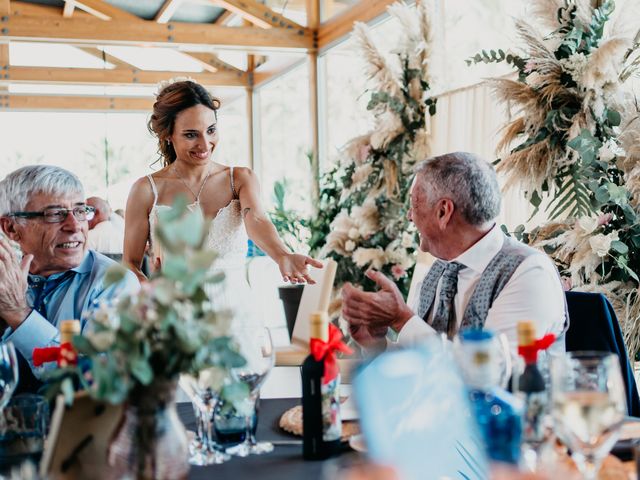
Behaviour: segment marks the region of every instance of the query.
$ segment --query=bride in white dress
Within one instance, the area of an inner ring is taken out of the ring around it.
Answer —
[[[162,254],[152,232],[160,208],[169,208],[176,196],[185,195],[194,201],[189,208],[201,208],[205,216],[213,219],[208,236],[208,245],[220,255],[213,266],[226,272],[224,288],[211,288],[212,300],[217,307],[229,308],[235,312],[234,317],[245,317],[256,311],[252,303],[244,269],[248,236],[277,263],[284,281],[295,283],[313,282],[308,273],[308,266],[322,267],[321,263],[307,256],[293,253],[285,247],[261,205],[259,184],[253,171],[243,167],[228,167],[210,160],[218,141],[217,112],[220,105],[219,100],[211,96],[203,86],[191,81],[181,81],[167,85],[158,93],[148,125],[150,131],[158,138],[159,150],[164,168],[135,182],[129,195],[125,216],[125,232],[123,262],[143,281],[147,280],[140,267],[149,241],[150,245],[149,253],[154,267],[160,267],[162,260]]]

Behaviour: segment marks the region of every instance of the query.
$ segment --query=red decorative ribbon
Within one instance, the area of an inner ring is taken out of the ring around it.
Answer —
[[[316,338],[310,339],[310,351],[316,361],[324,360],[324,373],[322,382],[325,384],[336,378],[339,372],[339,368],[336,359],[336,352],[339,351],[347,355],[354,353],[343,341],[342,343],[343,336],[339,328],[332,324],[329,324],[329,338],[328,343]]]
[[[524,359],[527,364],[534,363],[537,361],[537,355],[539,350],[545,350],[555,342],[556,336],[553,334],[548,334],[543,337],[534,341],[532,344],[524,346],[518,346],[518,352]]]
[[[77,364],[77,354],[72,344],[68,342],[62,344],[58,347],[33,348],[32,357],[34,366],[40,366],[44,363],[56,361],[59,367],[64,367]]]

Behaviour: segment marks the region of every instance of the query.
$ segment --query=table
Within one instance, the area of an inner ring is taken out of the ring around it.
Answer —
[[[302,444],[295,445],[276,445],[274,451],[268,454],[260,455],[254,455],[244,458],[235,457],[223,464],[204,467],[191,466],[188,479],[193,480],[228,480],[254,479],[267,480],[300,479],[309,480],[323,480],[323,461],[304,461],[302,457]],[[266,441],[301,440],[301,438],[287,433],[281,430],[278,425],[279,418],[284,411],[300,403],[300,398],[289,398],[285,399],[264,399],[260,401],[260,413],[256,439]],[[177,412],[188,430],[195,430],[195,423],[192,406],[187,403],[179,403]]]

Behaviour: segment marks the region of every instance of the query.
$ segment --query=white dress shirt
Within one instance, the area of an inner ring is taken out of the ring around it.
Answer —
[[[532,320],[536,327],[536,336],[540,337],[548,333],[562,335],[565,321],[565,305],[564,294],[556,268],[551,259],[544,252],[527,256],[517,268],[489,309],[484,327],[498,334],[505,334],[508,340],[513,354],[517,349],[517,322],[521,320]],[[471,297],[483,272],[493,258],[501,249],[505,240],[505,236],[498,226],[494,226],[482,239],[453,260],[466,266],[458,273],[457,293],[454,299],[455,315],[459,326]],[[418,315],[414,315],[404,326],[398,334],[396,342],[402,345],[414,344],[426,336],[437,332]],[[422,281],[407,302],[417,312]],[[429,319],[433,317],[439,296],[441,278],[438,283],[433,306],[429,314]],[[554,354],[564,351],[564,337],[551,347]]]
[[[90,249],[105,254],[123,254],[124,233],[124,229],[118,226],[118,224],[110,219],[96,224],[94,228],[89,230],[88,233],[87,243]]]

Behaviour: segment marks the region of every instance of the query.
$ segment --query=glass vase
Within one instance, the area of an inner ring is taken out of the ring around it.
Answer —
[[[175,400],[177,381],[159,381],[147,386],[137,386],[131,393],[123,411],[123,415],[114,433],[108,449],[108,461],[111,468],[110,479],[160,480],[170,480],[185,479],[189,470],[188,457],[188,441],[185,429],[177,414]]]

